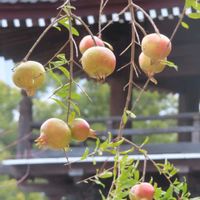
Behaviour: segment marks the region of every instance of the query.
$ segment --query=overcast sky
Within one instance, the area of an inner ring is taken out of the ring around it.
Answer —
[[[2,57],[0,57],[0,80],[1,80],[12,86],[13,86],[12,80],[11,76],[12,78],[12,69],[14,65],[15,64],[11,61],[13,60],[6,60]]]

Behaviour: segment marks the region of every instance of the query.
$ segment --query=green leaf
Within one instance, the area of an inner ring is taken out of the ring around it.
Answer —
[[[71,98],[71,99],[75,100],[79,100],[81,97],[81,95],[77,93],[73,92],[72,91]]]
[[[105,187],[105,186],[100,180],[96,179],[92,181],[94,181],[97,185],[101,185],[104,189]],[[96,176],[95,178],[97,178]]]
[[[80,110],[76,103],[75,103],[72,101],[70,101],[72,106],[76,113],[80,116],[81,114],[80,115]]]
[[[193,0],[192,4],[192,8],[194,8],[196,10],[198,11],[196,12],[200,11],[200,4],[197,0]]]
[[[81,159],[82,160],[84,160],[88,157],[89,153],[89,149],[90,148],[86,147],[85,151],[82,156]]]
[[[96,140],[94,152],[97,152],[100,144],[100,139],[98,137]]]
[[[69,62],[67,61],[64,53],[61,53],[56,56],[59,60],[61,60],[65,61],[65,63]]]
[[[194,1],[195,0],[185,0],[185,4],[186,8],[190,8],[192,5]]]
[[[96,165],[96,160],[94,156],[93,157],[93,165]]]
[[[62,25],[69,30],[70,30],[69,19],[67,16],[66,18],[59,20],[58,23]],[[79,32],[77,31],[78,30],[73,27],[71,27],[72,34],[76,36],[79,36]]]
[[[189,18],[196,19],[200,19],[200,13],[198,12],[194,13],[190,13],[188,16]]]
[[[61,100],[54,98],[50,98],[53,100],[59,105],[65,109],[67,110],[68,108]]]
[[[53,68],[57,68],[61,66],[66,64],[68,62],[65,60],[58,60],[50,62],[51,65],[53,65]]]
[[[72,122],[76,117],[76,114],[73,110],[69,115],[68,119],[68,123],[71,124]]]
[[[63,72],[64,75],[69,79],[70,79],[70,73],[65,67],[61,66],[59,66],[58,69]]]
[[[132,111],[128,110],[126,110],[126,113],[130,118],[135,119],[136,117],[136,116]]]
[[[121,155],[126,155],[130,153],[134,152],[135,148],[133,146],[132,148],[125,151],[120,152]]]
[[[167,60],[166,62],[166,60],[162,60],[161,63],[163,63],[169,67],[174,68],[177,72],[178,70],[178,66],[176,65],[172,62]]]
[[[101,194],[101,199],[103,200],[107,200],[106,199],[101,190],[99,190],[100,196]]]
[[[68,95],[69,83],[66,84],[61,87],[55,92],[56,96],[58,96],[62,98],[66,98]]]
[[[100,178],[104,179],[109,178],[113,176],[113,173],[109,171],[105,171],[98,175],[99,177]]]
[[[181,23],[182,27],[186,28],[184,29],[189,29],[189,25],[186,23],[182,21]]]
[[[114,148],[119,146],[124,142],[124,138],[120,139],[120,140],[116,142],[112,142],[108,144],[108,146]]]
[[[141,147],[142,147],[146,144],[148,143],[149,139],[148,135],[140,146]]]
[[[128,118],[126,112],[124,112],[122,116],[122,119],[124,126],[127,122]]]
[[[147,154],[147,151],[143,149],[139,149],[139,152],[143,154]]]
[[[52,78],[60,85],[64,85],[63,84],[60,78],[58,78],[60,77],[56,75],[53,71],[54,70],[49,70],[49,73]]]

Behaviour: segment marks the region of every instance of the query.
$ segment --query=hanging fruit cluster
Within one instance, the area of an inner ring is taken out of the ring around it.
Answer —
[[[79,47],[80,52],[83,54],[81,59],[82,67],[83,65],[83,70],[92,78],[99,80],[105,80],[105,78],[114,72],[116,65],[116,58],[114,54],[109,48],[105,47],[104,42],[99,38],[95,36],[93,37],[89,35],[86,35],[81,41]]]
[[[60,119],[56,118],[50,118],[43,123],[40,129],[40,135],[35,141],[37,146],[41,148],[41,147],[45,147],[47,148],[60,150],[63,149],[68,148],[72,139],[76,140],[74,141],[82,142],[88,139],[89,138],[96,138],[96,134],[94,130],[90,128],[90,126],[87,121],[81,118],[75,118],[69,126],[67,123]]]
[[[167,56],[170,54],[172,46],[170,41],[169,38],[164,35],[156,33],[151,33],[153,34],[149,34],[144,37],[141,43],[142,52],[139,57],[139,65],[142,70],[147,74],[147,76],[151,78],[152,77],[157,73],[159,73],[163,71],[165,67],[166,63],[164,62],[167,61]]]

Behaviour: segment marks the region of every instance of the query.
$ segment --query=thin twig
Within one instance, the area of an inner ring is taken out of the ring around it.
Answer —
[[[74,52],[73,38],[72,29],[72,21],[71,16],[72,14],[70,10],[69,11],[69,37],[70,43],[69,41],[70,49],[70,58],[69,62],[70,68],[69,86],[69,92],[67,104],[67,123],[69,120],[70,113],[71,103],[72,87],[73,79],[73,68]],[[70,0],[68,3],[69,7],[70,5]]]
[[[184,17],[186,10],[186,5],[185,5],[181,14],[178,22],[174,30],[173,31],[173,32],[170,38],[170,41],[172,41],[181,23]]]
[[[109,20],[106,25],[102,28],[101,27],[101,32],[103,32],[103,30],[104,30],[114,22],[114,20]],[[125,13],[126,11],[129,7],[129,5],[126,6],[126,7],[121,10],[118,14],[118,16],[119,16]],[[99,34],[99,33],[98,32],[98,34]]]
[[[104,4],[102,6],[102,11],[104,9],[109,1],[110,0],[105,0]]]
[[[136,4],[132,2],[131,1],[129,5],[131,5],[142,12],[146,17],[152,25],[155,31],[155,32],[159,34],[160,33],[159,30],[154,22],[147,12],[141,7]]]
[[[101,27],[101,32],[102,32],[113,23],[113,20],[109,20],[107,24],[102,28]],[[98,34],[99,36],[99,33]]]
[[[137,89],[142,90],[142,86],[141,88],[138,84],[137,85],[134,81],[133,84]]]
[[[27,163],[27,166],[25,174],[17,181],[17,185],[19,185],[25,181],[28,177],[30,174],[30,165],[31,164]]]
[[[143,34],[145,37],[147,34],[147,33],[143,27],[136,21],[135,20],[135,24],[140,30]]]
[[[130,65],[132,63],[128,62],[130,63],[127,63],[120,67],[117,71],[117,72],[120,71]]]
[[[78,49],[77,45],[73,37],[72,36],[73,45],[74,43],[75,53],[76,57],[78,58],[79,53],[77,52],[79,52]]]
[[[129,79],[129,83],[128,92],[125,105],[124,109],[124,113],[128,108],[129,104],[131,100],[132,92],[132,88],[133,84],[132,86],[133,74],[134,65],[135,53],[135,30],[132,24],[131,26],[131,30],[132,38],[131,45],[132,43],[131,50],[131,59],[130,64],[131,64],[130,68]],[[123,123],[123,118],[121,118],[119,129],[118,138],[122,137],[122,131],[125,126],[124,121]],[[135,20],[134,12],[134,8],[131,6],[128,8],[130,9],[131,17],[131,21],[134,22]],[[131,5],[132,1],[133,0],[128,0],[129,5]]]
[[[28,134],[24,136],[19,139],[18,139],[7,145],[1,149],[0,148],[0,152],[6,151],[5,150],[10,148],[18,144],[18,143],[27,139],[33,134],[31,133]]]
[[[64,87],[70,84],[68,83],[65,84],[60,86],[54,90],[50,96],[49,95],[47,99],[49,99],[53,96],[60,90]]]
[[[62,46],[53,56],[48,62],[47,61],[45,65],[44,63],[44,67],[46,67],[48,64],[49,63],[61,52],[62,52],[65,47],[66,47],[69,42],[69,40],[67,40]]]
[[[92,104],[92,100],[85,90],[75,81],[73,79],[73,81],[85,95]]]
[[[147,159],[146,155],[144,155],[144,159],[143,168],[142,178],[142,182],[145,182],[146,171],[147,167]]]
[[[124,54],[132,45],[133,41],[131,41],[131,42],[120,54],[120,56]]]
[[[94,35],[87,25],[81,18],[76,15],[72,13],[70,15],[75,19],[77,20],[83,25],[86,30],[91,36],[95,44],[96,45],[97,45],[96,42],[95,38],[94,40]]]
[[[68,16],[69,15],[65,15],[59,18],[58,19],[58,14],[57,16],[51,24],[47,26],[47,27],[38,38],[34,44],[23,59],[23,61],[27,61],[30,56],[31,55],[33,51],[39,43],[41,40],[46,34],[53,26],[55,24],[60,20]]]
[[[82,67],[79,63],[74,60],[73,63],[79,68],[83,71],[84,71]]]
[[[89,177],[77,182],[77,184],[78,184],[89,181],[90,180],[93,178],[94,178],[99,175],[97,174],[94,175]],[[109,168],[104,170],[107,171],[113,170],[113,168],[115,167],[111,167]],[[100,174],[100,173],[99,172],[99,174]]]
[[[147,87],[150,81],[149,77],[148,79],[145,83],[142,89],[136,99],[133,105],[131,110],[133,111],[135,108],[140,99]]]
[[[99,13],[98,26],[98,34],[101,39],[102,30],[101,32],[101,29],[102,24],[101,21],[101,17],[103,10],[103,8],[104,0],[101,0],[100,3]]]

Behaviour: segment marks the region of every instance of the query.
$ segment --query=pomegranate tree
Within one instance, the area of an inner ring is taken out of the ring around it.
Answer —
[[[81,118],[76,118],[72,121],[71,126],[71,128],[72,138],[80,142],[81,142],[85,141],[88,137],[95,138],[96,138],[96,135],[93,129],[91,129],[89,123],[85,120]]]
[[[96,36],[93,37],[93,39],[91,35],[86,35],[88,36],[83,37],[80,42],[79,45],[79,49],[82,54],[88,49],[94,46],[105,46],[103,41],[99,38]]]
[[[88,49],[84,52],[82,57],[81,60],[83,68],[83,69],[89,76],[98,80],[103,80],[108,76],[115,70],[116,64],[116,58],[113,52],[109,49],[105,47],[96,46]]]
[[[105,162],[100,169],[96,169],[96,173],[81,182],[91,182],[102,185],[101,180],[107,178],[112,179],[111,187],[106,191],[109,191],[106,197],[102,191],[101,194],[102,199],[126,199],[128,190],[130,200],[144,200],[163,199],[188,199],[189,193],[185,184],[178,181],[173,182],[171,179],[176,173],[176,169],[168,161],[163,164],[154,162],[148,154],[148,152],[142,146],[146,143],[146,139],[142,145],[138,145],[123,136],[123,131],[129,118],[135,118],[135,114],[129,108],[131,98],[135,79],[134,78],[136,43],[141,44],[142,52],[139,58],[139,63],[141,68],[149,77],[136,100],[133,107],[138,103],[150,80],[155,83],[153,75],[163,71],[165,67],[164,63],[168,64],[171,62],[165,62],[171,51],[171,41],[185,14],[184,10],[176,27],[170,39],[164,35],[160,34],[154,22],[147,12],[132,0],[128,0],[124,8],[117,14],[121,15],[130,12],[130,16],[131,36],[130,42],[126,48],[122,50],[121,55],[125,53],[130,49],[130,59],[122,68],[129,66],[130,68],[128,83],[123,87],[128,92],[119,127],[118,135],[115,139],[113,133],[108,133],[108,137],[103,141],[97,139],[94,150],[91,154],[87,147],[81,158],[83,160],[95,155],[99,156],[110,153],[112,157],[112,162],[113,166],[110,167],[106,166],[107,162],[103,156],[102,158]],[[68,81],[65,85],[60,80],[60,85],[53,94],[55,94],[67,101],[67,107],[63,106],[67,111],[67,119],[68,123],[74,118],[69,127],[65,122],[56,118],[49,119],[42,124],[40,137],[36,141],[38,146],[44,146],[53,149],[63,149],[69,145],[71,138],[81,142],[90,137],[96,137],[95,133],[90,127],[87,121],[81,118],[75,118],[77,113],[80,113],[75,103],[72,95],[73,87],[75,83],[73,73],[76,62],[75,54],[77,55],[76,41],[74,36],[78,36],[77,30],[74,27],[76,19],[81,23],[88,33],[91,33],[90,27],[83,21],[81,17],[77,16],[70,0],[60,6],[58,15],[56,16],[55,23],[61,24],[69,31],[68,40],[56,53],[54,57],[50,60],[52,66],[53,59],[59,59],[55,63],[54,67],[59,68],[66,77]],[[90,77],[99,80],[103,80],[114,72],[116,65],[116,58],[114,54],[110,49],[111,45],[107,44],[99,38],[95,36],[88,35],[81,40],[79,47],[82,56],[81,61],[83,69]],[[145,182],[141,183],[140,181],[145,179],[146,170],[148,166],[144,162],[142,178],[140,176],[139,161],[129,157],[130,153],[134,154],[135,150],[144,156],[146,161],[150,162],[159,172],[164,175],[170,184],[170,189],[166,192],[156,186],[155,188],[149,183]],[[21,68],[18,66],[15,71],[16,75],[13,76],[14,82],[20,87],[26,90],[29,95],[32,95],[42,82],[36,81],[36,77],[43,76],[43,73],[38,69],[28,75],[28,80],[25,72],[22,76],[16,73]],[[134,17],[138,9],[142,12],[152,25],[156,33],[146,35],[145,27],[137,23]],[[107,4],[109,1],[100,1],[98,32],[99,35],[113,23],[114,19],[109,20],[108,24],[102,26],[101,17]],[[33,50],[52,25],[49,25],[45,30],[25,57],[26,61]],[[66,55],[60,54],[65,46],[70,50]],[[140,41],[138,30],[143,32],[146,36]],[[55,99],[61,106],[64,103],[59,100]],[[126,149],[120,148],[122,144],[126,145]],[[53,20],[52,26],[55,25]],[[132,147],[128,148],[129,144]],[[58,94],[60,90],[63,90]]]
[[[71,132],[69,127],[63,120],[56,118],[50,118],[43,123],[40,129],[40,134],[39,138],[36,139],[36,144],[40,147],[47,147],[53,149],[63,149],[69,146],[69,145],[71,138]]]
[[[20,88],[25,90],[28,96],[33,96],[35,93],[36,89],[37,89],[43,85],[45,78],[45,71],[43,65],[38,62],[32,61],[27,61],[19,64],[14,70],[12,78],[15,85],[19,87]]]

